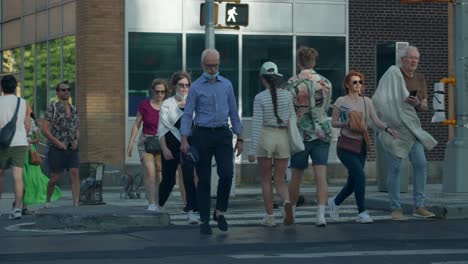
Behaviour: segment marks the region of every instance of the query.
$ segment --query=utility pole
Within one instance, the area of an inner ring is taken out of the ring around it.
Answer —
[[[206,0],[205,3],[205,8],[206,8],[205,12],[206,16],[205,17],[205,48],[208,49],[214,49],[215,47],[215,28],[214,9],[214,0]]]
[[[454,91],[448,91],[456,93],[456,123],[454,128],[455,136],[453,140],[449,140],[445,154],[443,184],[443,192],[451,193],[464,192],[468,192],[468,178],[467,174],[468,168],[467,160],[468,154],[468,26],[468,0],[453,0],[453,10],[454,32],[453,36],[456,85]]]

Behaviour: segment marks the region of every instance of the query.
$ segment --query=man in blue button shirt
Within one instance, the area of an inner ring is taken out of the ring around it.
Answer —
[[[228,231],[228,226],[224,214],[227,209],[233,174],[233,157],[234,153],[232,144],[233,132],[238,135],[235,147],[238,156],[243,152],[242,126],[238,112],[232,84],[229,80],[219,75],[220,54],[216,49],[207,49],[202,52],[201,59],[201,66],[204,72],[191,86],[186,102],[184,113],[181,120],[181,130],[182,138],[181,151],[187,155],[189,148],[187,137],[191,134],[191,143],[198,151],[200,158],[196,166],[197,173],[199,178],[197,191],[201,222],[200,229],[200,234],[213,234],[209,224],[210,214],[211,160],[214,154],[217,166],[217,173],[219,177],[217,192],[216,209],[213,214],[213,218],[218,224],[219,230]],[[227,122],[231,121],[232,131]],[[192,120],[195,125],[192,130]]]

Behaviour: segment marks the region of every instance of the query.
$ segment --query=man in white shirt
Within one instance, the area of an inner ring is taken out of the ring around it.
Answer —
[[[9,218],[12,219],[18,219],[22,217],[22,201],[24,188],[22,174],[24,165],[25,165],[28,146],[27,133],[30,127],[30,120],[29,116],[31,111],[29,106],[25,100],[17,97],[15,94],[17,82],[14,76],[10,75],[7,75],[2,78],[1,83],[3,96],[0,96],[0,129],[2,129],[14,118],[16,110],[17,112],[16,129],[13,137],[6,147],[0,147],[0,193],[2,189],[3,176],[8,168],[12,167],[13,172],[15,195],[15,206]]]

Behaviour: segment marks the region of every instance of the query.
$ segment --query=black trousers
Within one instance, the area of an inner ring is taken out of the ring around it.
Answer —
[[[233,134],[231,130],[227,127],[217,128],[194,127],[192,134],[192,144],[198,151],[200,159],[196,166],[198,178],[198,190],[197,188],[200,218],[203,223],[208,222],[210,218],[210,212],[211,202],[210,198],[212,158],[215,157],[217,168],[217,173],[219,177],[217,191],[216,209],[224,212],[228,209],[229,196],[231,188],[233,175],[233,155],[234,155],[232,142]]]
[[[166,160],[163,155],[161,155],[162,171],[162,179],[161,183],[159,187],[159,199],[158,204],[162,207],[166,202],[176,182],[176,174],[178,166],[180,163],[180,143],[176,144],[172,144],[168,146],[172,153],[174,159],[170,160]],[[185,165],[182,167],[183,183],[185,188],[186,194],[186,209],[196,211],[198,211],[197,193],[194,181],[194,167]]]

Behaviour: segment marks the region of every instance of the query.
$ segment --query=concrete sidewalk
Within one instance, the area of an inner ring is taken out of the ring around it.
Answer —
[[[124,195],[121,192],[121,188],[115,187],[109,187],[103,189],[103,200],[106,205],[87,205],[76,207],[72,206],[71,190],[63,190],[63,197],[52,204],[52,208],[46,209],[41,205],[34,205],[29,207],[34,213],[35,228],[44,229],[68,229],[110,231],[131,228],[156,227],[165,226],[170,224],[169,214],[180,212],[184,206],[179,191],[175,188],[165,206],[165,213],[150,212],[146,210],[147,203],[145,198],[135,199],[123,199]],[[440,218],[449,219],[468,218],[468,193],[451,194],[443,193],[441,184],[431,184],[426,186],[426,206]],[[261,186],[237,186],[235,195],[230,200],[230,208],[250,208],[263,210],[263,202]],[[376,184],[366,188],[366,205],[369,209],[389,211],[387,193],[378,191]],[[5,193],[0,200],[0,212],[7,215],[11,210],[11,205],[14,199],[13,193]],[[401,200],[405,213],[409,214],[413,211],[412,194],[411,187],[409,193],[401,193]],[[301,193],[305,195],[307,204],[315,204],[315,187],[301,188]],[[329,195],[333,196],[340,191],[342,186],[329,186]],[[349,204],[354,204],[354,196],[350,196],[345,202]]]

